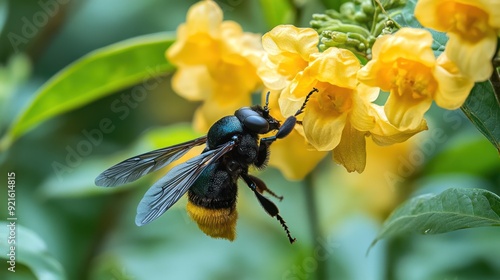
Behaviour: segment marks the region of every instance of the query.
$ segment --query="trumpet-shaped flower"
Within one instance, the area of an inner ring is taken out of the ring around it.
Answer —
[[[307,66],[310,60],[310,55],[319,52],[317,46],[319,39],[317,32],[313,29],[309,28],[298,28],[292,25],[280,25],[263,35],[262,40],[262,44],[266,52],[266,56],[263,63],[264,65],[258,69],[258,73],[267,88],[274,90],[281,90],[300,72]]]
[[[429,27],[442,32],[447,32],[449,40],[446,46],[445,51],[450,60],[457,65],[461,72],[475,81],[483,81],[489,78],[493,70],[491,60],[494,54],[500,29],[500,1],[496,0],[419,0],[415,8],[415,15],[422,25]]]
[[[377,39],[373,47],[373,59],[358,72],[358,79],[370,86],[376,86],[385,91],[391,91],[384,108],[386,119],[399,131],[412,130],[422,125],[424,114],[429,108],[434,99],[440,107],[448,109],[456,109],[464,102],[474,84],[472,80],[463,76],[452,62],[447,59],[446,54],[442,54],[440,58],[436,59],[431,48],[432,40],[431,34],[427,31],[419,29],[404,28],[392,35],[386,35]]]
[[[208,0],[198,2],[189,9],[186,22],[180,25],[177,31],[177,40],[166,52],[167,59],[179,68],[172,79],[172,87],[180,95],[189,100],[204,101],[210,103],[210,107],[206,104],[201,107],[196,114],[195,121],[195,127],[205,132],[212,123],[223,116],[231,114],[240,107],[249,105],[251,101],[250,94],[262,84],[256,72],[256,68],[260,61],[262,50],[260,43],[260,36],[243,32],[241,28],[235,21],[223,21],[222,10],[215,2]]]

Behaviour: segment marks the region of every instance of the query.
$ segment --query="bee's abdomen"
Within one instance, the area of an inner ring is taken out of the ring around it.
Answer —
[[[235,205],[229,208],[209,209],[202,206],[196,205],[189,200],[187,206],[187,211],[189,215],[197,224],[200,229],[206,234],[214,238],[223,238],[232,241],[235,239],[236,231],[237,211]]]
[[[228,197],[224,196],[212,198],[213,197],[200,196],[189,191],[188,196],[189,201],[195,205],[203,207],[207,209],[223,209],[230,208],[235,205],[236,201],[236,194],[232,195]]]
[[[235,237],[235,230],[237,217],[236,204],[237,190],[236,179],[230,175],[223,164],[215,163],[204,171],[188,191],[188,199],[187,210],[191,218],[197,223],[199,228],[206,234],[215,238],[224,238],[232,241]]]
[[[232,208],[236,202],[237,190],[236,179],[226,170],[224,165],[219,163],[214,163],[206,169],[200,176],[189,190],[188,195],[189,200],[195,205],[210,209],[221,209]]]

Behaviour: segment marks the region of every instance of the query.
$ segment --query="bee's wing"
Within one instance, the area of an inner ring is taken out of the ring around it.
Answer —
[[[146,193],[139,204],[137,209],[137,213],[135,222],[139,227],[146,224],[157,218],[166,211],[185,194],[206,168],[235,147],[235,141],[230,141],[225,144],[220,146],[216,149],[205,152],[175,167],[168,173],[154,184]]]
[[[125,160],[109,168],[100,174],[95,180],[95,184],[99,186],[109,187],[116,186],[135,181],[136,180],[143,176],[159,169],[178,159],[194,147],[205,143],[207,138],[204,136],[199,138],[172,146],[151,151]]]

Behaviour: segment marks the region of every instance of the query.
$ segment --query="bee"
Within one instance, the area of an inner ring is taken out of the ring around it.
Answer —
[[[275,204],[263,195],[264,191],[281,200],[282,198],[270,190],[263,181],[248,173],[250,165],[262,169],[266,167],[270,154],[270,145],[275,141],[287,136],[298,122],[296,117],[302,113],[310,96],[318,91],[315,87],[306,97],[301,107],[294,115],[287,118],[283,124],[270,115],[269,104],[269,92],[267,93],[265,106],[257,105],[239,108],[233,115],[223,117],[212,125],[206,135],[187,142],[149,152],[124,160],[101,173],[95,180],[96,186],[111,187],[132,182],[147,174],[162,168],[181,157],[194,147],[205,144],[206,146],[202,153],[173,168],[164,176],[152,185],[143,197],[138,206],[135,222],[139,227],[151,222],[163,214],[187,192],[188,196],[187,212],[205,234],[212,237],[234,240],[237,215],[236,205],[237,191],[237,181],[241,178],[253,192],[263,209],[272,217],[277,219],[285,231],[291,244],[295,241]],[[261,138],[258,136],[272,131],[278,131],[273,136]]]

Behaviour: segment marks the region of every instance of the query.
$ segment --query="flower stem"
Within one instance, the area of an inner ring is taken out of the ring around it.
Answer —
[[[321,238],[321,232],[318,220],[318,214],[316,206],[316,198],[314,188],[313,172],[307,175],[304,180],[304,191],[305,195],[307,212],[310,229],[311,237],[312,239],[313,249],[321,245],[315,246]],[[317,260],[316,279],[320,280],[324,279],[328,279],[327,271],[324,260]],[[314,249],[313,250],[313,257],[314,255]]]

